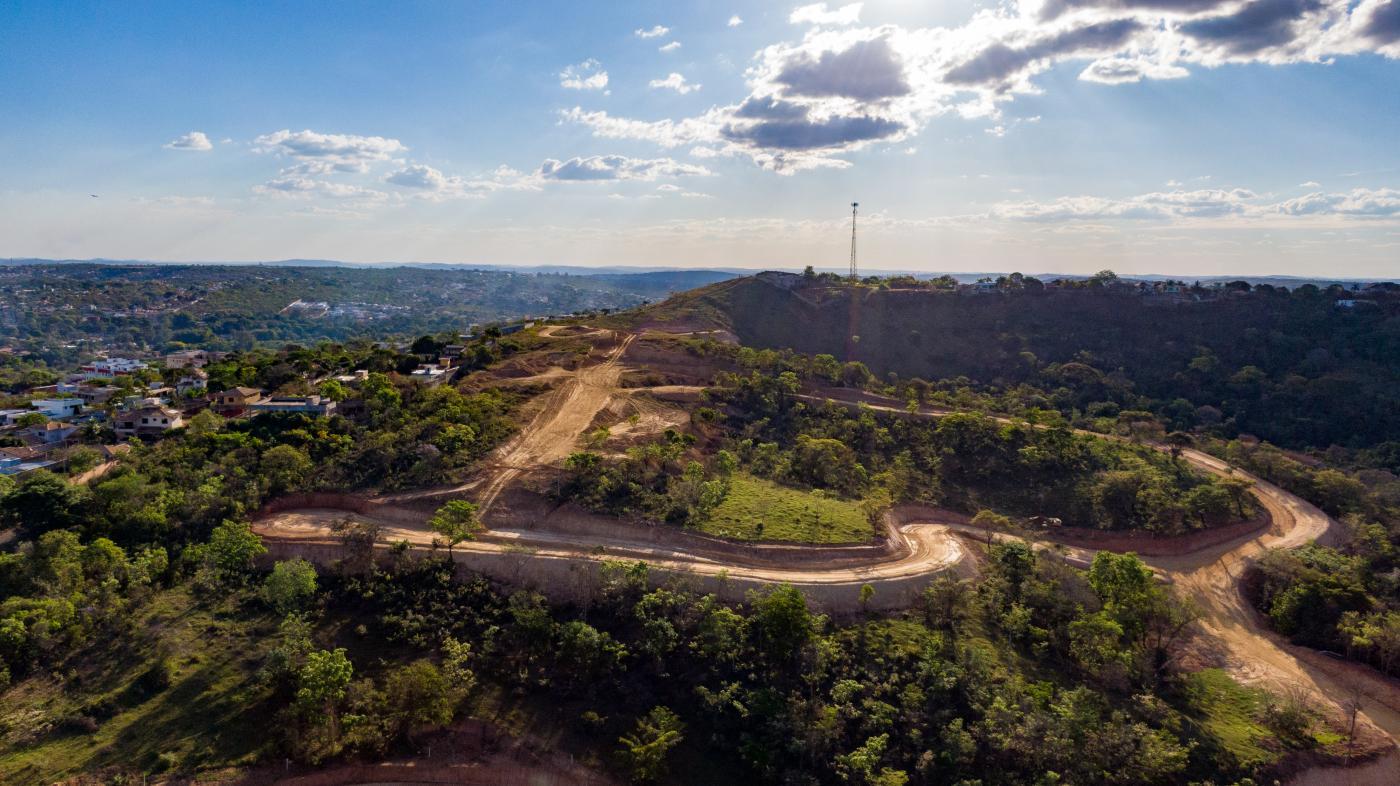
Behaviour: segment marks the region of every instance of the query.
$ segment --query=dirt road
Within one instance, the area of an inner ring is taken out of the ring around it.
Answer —
[[[573,451],[578,438],[618,390],[622,370],[620,360],[636,337],[629,334],[607,354],[603,362],[582,368],[570,375],[564,383],[546,395],[544,405],[530,423],[494,453],[488,464],[492,469],[485,478],[477,478],[455,487],[430,489],[380,496],[384,502],[403,503],[426,498],[475,492],[480,514],[483,518],[501,491],[527,469],[551,464],[564,459]],[[554,331],[547,327],[540,332],[542,336],[552,335]]]
[[[1362,726],[1393,740],[1400,739],[1400,691],[1393,682],[1368,669],[1337,661],[1289,644],[1267,630],[1240,593],[1240,578],[1248,563],[1270,548],[1289,548],[1337,537],[1337,523],[1306,501],[1199,451],[1187,450],[1182,458],[1203,471],[1242,476],[1254,481],[1253,495],[1272,517],[1268,531],[1180,555],[1143,559],[1199,607],[1204,637],[1216,647],[1220,665],[1238,679],[1286,691],[1299,691],[1335,718],[1343,715],[1346,702],[1359,703]],[[488,538],[459,548],[479,553],[558,560],[641,559],[658,566],[703,575],[724,574],[767,582],[788,582],[800,587],[869,583],[873,585],[948,570],[966,556],[955,532],[981,532],[950,522],[913,522],[899,529],[908,546],[907,555],[859,566],[757,567],[646,542],[573,536],[532,531],[493,530]],[[495,469],[484,479],[458,487],[464,491],[480,487],[479,500],[487,508],[505,486],[528,468],[559,461],[571,452],[577,439],[618,390],[621,359],[634,337],[629,336],[610,352],[602,363],[580,370],[573,378],[551,393],[538,417],[498,453]],[[339,511],[293,511],[258,522],[258,531],[284,538],[325,539],[329,524],[346,516]],[[1356,783],[1400,783],[1400,757],[1388,756],[1366,768],[1377,780],[1360,780]],[[385,538],[426,545],[433,539],[427,529],[386,525]],[[1347,783],[1328,779],[1343,771],[1317,770],[1304,774],[1297,784]],[[944,411],[909,413],[897,406],[873,406],[906,417],[941,417]],[[1085,564],[1095,552],[1076,548],[1069,555],[1074,563]],[[411,494],[384,499],[410,499]]]

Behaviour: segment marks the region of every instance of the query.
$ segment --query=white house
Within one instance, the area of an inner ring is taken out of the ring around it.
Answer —
[[[129,374],[147,368],[147,364],[138,360],[123,358],[109,358],[101,360],[95,360],[80,367],[80,372],[82,376],[89,379],[98,378],[107,378]]]
[[[49,399],[35,399],[30,401],[30,405],[50,419],[63,419],[75,416],[81,412],[83,401],[79,398],[53,398]]]

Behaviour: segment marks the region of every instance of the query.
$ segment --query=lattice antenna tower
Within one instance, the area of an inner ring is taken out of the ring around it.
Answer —
[[[858,202],[851,203],[852,211],[852,226],[850,256],[850,267],[849,276],[852,281],[858,280],[857,254],[856,231],[856,223],[858,206]]]

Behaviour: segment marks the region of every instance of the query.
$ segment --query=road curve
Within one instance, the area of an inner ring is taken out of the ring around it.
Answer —
[[[1244,477],[1254,481],[1253,495],[1272,517],[1267,531],[1177,555],[1143,558],[1199,609],[1201,632],[1217,648],[1220,665],[1238,679],[1285,690],[1300,690],[1336,718],[1344,701],[1359,702],[1361,720],[1394,741],[1400,739],[1400,692],[1394,682],[1365,667],[1337,662],[1286,642],[1266,629],[1240,592],[1240,579],[1249,562],[1270,548],[1290,548],[1339,537],[1339,524],[1300,498],[1199,451],[1186,450],[1182,458],[1203,471]],[[977,530],[949,522],[912,522],[897,528],[906,545],[896,556],[860,565],[765,566],[648,542],[643,535],[634,541],[493,528],[489,537],[457,548],[480,558],[594,561],[605,559],[639,559],[661,568],[707,576],[725,575],[760,582],[785,582],[800,587],[871,584],[878,591],[881,583],[931,575],[957,565],[967,553],[955,534]],[[599,364],[585,368],[553,393],[539,416],[503,450],[478,499],[489,505],[501,489],[528,467],[561,460],[617,389],[621,357],[636,336],[628,336]],[[272,515],[254,524],[259,533],[281,540],[327,541],[330,523],[346,517],[341,511],[299,510]],[[384,539],[427,545],[433,541],[428,529],[384,524]],[[1400,783],[1400,757],[1387,756],[1370,767],[1380,772],[1378,783]],[[941,410],[915,412],[867,402],[873,408],[901,416],[936,419],[948,413]],[[1072,561],[1082,564],[1093,557],[1093,549],[1070,549]],[[439,489],[381,498],[393,501],[453,491]],[[1305,774],[1300,783],[1327,783],[1324,769]],[[481,479],[457,488],[482,487]]]

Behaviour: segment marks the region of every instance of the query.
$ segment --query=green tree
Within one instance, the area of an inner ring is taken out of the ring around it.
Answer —
[[[909,777],[905,772],[886,767],[879,766],[889,744],[889,734],[880,734],[869,738],[863,745],[850,753],[836,756],[836,768],[843,781],[858,786],[903,786],[908,783]]]
[[[301,610],[314,598],[317,588],[317,571],[307,560],[299,559],[277,562],[264,582],[262,589],[262,598],[279,613],[285,614]]]
[[[329,725],[332,740],[339,738],[339,719],[338,710],[339,702],[343,700],[354,673],[353,667],[347,656],[345,648],[338,648],[332,651],[317,651],[308,653],[298,675],[297,704],[304,714],[322,713]]]
[[[668,753],[683,740],[684,725],[676,714],[664,706],[657,706],[638,720],[634,731],[619,738],[619,759],[634,783],[646,783],[655,781],[666,773]]]
[[[802,648],[812,640],[818,629],[817,621],[808,610],[805,598],[799,590],[789,584],[783,584],[753,598],[750,630],[760,651],[765,653],[771,663],[782,664],[791,662]]]
[[[431,530],[442,538],[447,545],[449,556],[454,546],[466,540],[471,540],[485,530],[477,515],[477,505],[464,500],[451,500],[439,508],[429,522]]]
[[[281,444],[270,448],[263,453],[260,464],[262,474],[266,481],[270,493],[276,495],[283,494],[298,487],[315,466],[305,451],[291,445]]]
[[[390,726],[393,735],[401,739],[409,739],[415,730],[425,727],[443,726],[451,721],[460,695],[438,668],[429,661],[420,660],[390,672],[384,688]]]
[[[78,526],[82,521],[82,512],[88,498],[87,489],[68,483],[65,479],[45,470],[41,470],[29,474],[0,500],[0,525],[7,527],[19,527],[24,537],[33,538],[52,530]]]
[[[349,397],[349,393],[345,386],[339,381],[335,379],[330,379],[321,383],[318,389],[318,393],[325,398],[338,402],[343,401]]]
[[[212,566],[224,577],[228,579],[240,578],[252,569],[255,559],[267,552],[260,539],[246,522],[226,520],[215,528],[207,545],[207,556]]]

